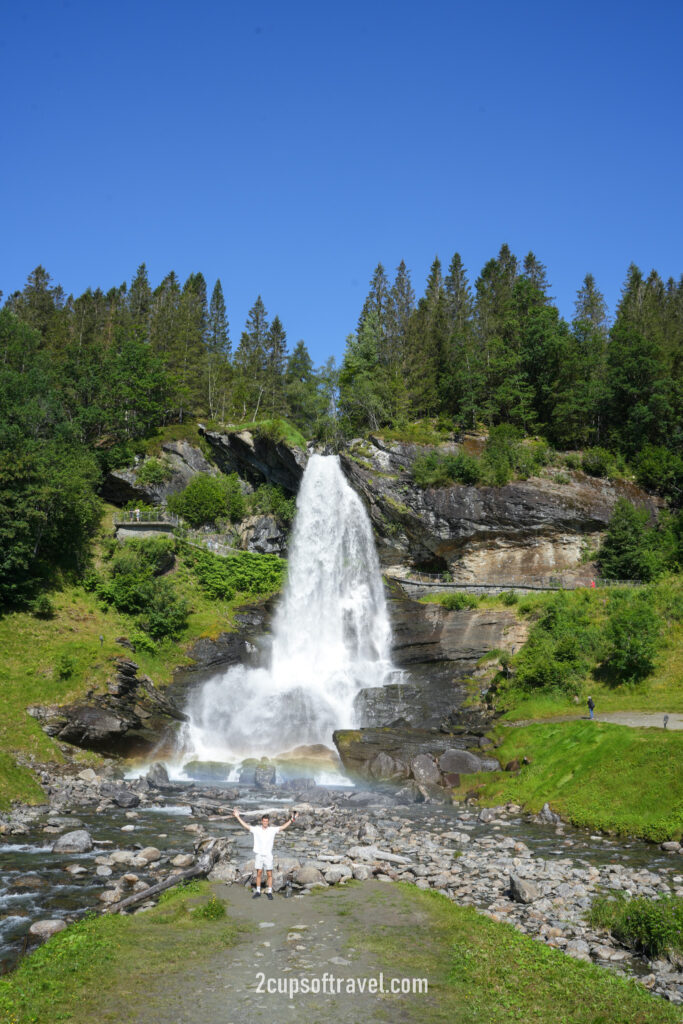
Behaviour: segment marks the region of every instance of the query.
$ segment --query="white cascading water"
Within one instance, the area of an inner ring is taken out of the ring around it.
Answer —
[[[270,667],[235,666],[203,686],[187,709],[191,720],[185,728],[184,749],[200,760],[236,761],[249,757],[270,756],[303,744],[331,744],[332,730],[354,726],[354,698],[361,688],[383,686],[391,677],[390,628],[381,576],[370,523],[361,501],[346,481],[336,456],[311,456],[297,498],[297,512],[291,539],[286,587],[273,624]]]

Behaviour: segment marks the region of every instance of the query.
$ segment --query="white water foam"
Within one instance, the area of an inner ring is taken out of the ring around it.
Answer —
[[[191,718],[183,731],[184,761],[192,759],[234,762],[249,757],[272,756],[298,746],[321,743],[332,747],[332,731],[355,726],[353,701],[360,688],[384,686],[396,673],[390,658],[390,628],[381,576],[369,520],[360,499],[346,481],[336,456],[311,456],[301,484],[290,550],[287,585],[274,619],[269,667],[236,666],[206,683],[185,708]]]

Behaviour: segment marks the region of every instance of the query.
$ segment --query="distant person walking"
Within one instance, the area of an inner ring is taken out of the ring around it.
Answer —
[[[266,895],[269,900],[273,899],[272,887],[273,847],[275,835],[290,826],[296,818],[296,813],[292,811],[292,815],[283,826],[271,826],[268,813],[261,816],[261,824],[256,826],[250,826],[242,819],[237,808],[233,808],[233,815],[245,829],[252,833],[253,837],[256,873],[256,889],[252,898],[257,898],[261,896],[261,884],[262,872],[265,868],[267,875],[267,888]]]
[[[591,695],[589,696],[587,702],[588,707],[589,711],[589,717],[592,721],[594,718],[594,711],[595,705]]]

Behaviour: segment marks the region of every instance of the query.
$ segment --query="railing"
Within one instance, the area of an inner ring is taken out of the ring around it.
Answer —
[[[633,580],[613,580],[596,577],[589,580],[564,579],[560,576],[536,577],[515,580],[491,581],[460,581],[438,574],[413,572],[406,576],[397,576],[387,574],[387,578],[402,586],[464,591],[472,590],[491,591],[531,591],[570,590],[582,588],[600,588],[618,586],[641,586],[643,581]]]
[[[159,511],[143,509],[137,509],[133,510],[125,510],[118,513],[114,518],[114,526],[147,525],[155,525],[162,524],[174,527],[178,526],[180,521],[177,516],[172,515],[164,510]]]

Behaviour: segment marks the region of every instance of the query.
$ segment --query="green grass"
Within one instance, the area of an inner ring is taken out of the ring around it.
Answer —
[[[607,930],[620,942],[653,960],[671,951],[683,954],[683,898],[676,896],[664,896],[654,899],[647,897],[627,898],[623,892],[619,891],[606,895],[601,895],[594,899],[587,918],[592,927]]]
[[[503,742],[494,753],[502,764],[527,756],[532,762],[518,773],[484,773],[463,777],[455,795],[461,797],[474,790],[482,803],[495,805],[509,801],[519,803],[532,812],[539,811],[545,802],[564,818],[576,825],[659,842],[683,836],[683,732],[668,732],[658,729],[640,729],[589,721],[579,721],[499,729],[497,735]]]
[[[16,972],[0,981],[0,1023],[5,1024],[56,1024],[65,1020],[78,1024],[118,1024],[137,1020],[140,1005],[149,1006],[149,992],[161,975],[172,976],[175,971],[183,971],[200,957],[227,949],[238,941],[239,931],[234,922],[203,909],[211,905],[209,882],[201,882],[174,889],[153,909],[143,914],[131,916],[110,915],[86,918],[54,937],[22,962]]]
[[[232,432],[247,430],[258,436],[265,436],[276,442],[284,442],[289,445],[305,449],[307,444],[306,438],[295,425],[281,418],[264,419],[253,422],[247,421],[240,423],[229,423],[222,425],[222,429]]]
[[[200,449],[209,461],[213,461],[210,447],[204,438],[199,434],[197,423],[192,421],[187,421],[180,424],[170,424],[161,428],[151,437],[145,441],[146,450],[148,455],[158,457],[162,455],[162,445],[167,442],[178,441],[185,441]]]
[[[680,1010],[654,997],[639,986],[592,964],[575,961],[556,950],[516,932],[511,925],[494,922],[467,908],[459,907],[437,893],[416,891],[412,886],[400,883],[371,898],[376,922],[371,929],[360,917],[355,920],[352,942],[355,953],[376,955],[386,975],[428,979],[429,991],[427,996],[402,997],[400,1009],[387,999],[386,1019],[429,1024],[659,1024],[681,1022]]]
[[[420,420],[415,422],[398,425],[391,428],[387,427],[375,432],[374,435],[386,441],[393,441],[423,445],[438,445],[449,439],[452,435],[452,426],[440,426],[437,420]]]
[[[114,641],[119,636],[135,637],[137,629],[132,617],[102,605],[95,596],[79,586],[65,585],[62,589],[51,594],[56,613],[52,619],[38,619],[27,612],[8,613],[0,618],[0,693],[2,697],[0,730],[0,809],[6,809],[14,799],[36,804],[44,801],[44,796],[31,771],[22,763],[30,759],[60,762],[64,759],[57,742],[43,732],[38,722],[25,712],[29,705],[67,703],[91,689],[102,690],[112,674],[112,663],[115,658],[130,653]],[[187,627],[179,639],[155,643],[150,651],[139,647],[131,657],[155,683],[162,686],[170,682],[175,668],[188,663],[187,650],[198,637],[214,637],[233,628],[236,608],[259,599],[238,593],[230,600],[214,600],[205,593],[190,566],[179,557],[170,577],[178,591],[189,603],[190,611]],[[93,754],[78,752],[76,756],[85,762],[94,763],[98,760]],[[72,671],[67,677],[60,676],[59,668],[67,659]]]

